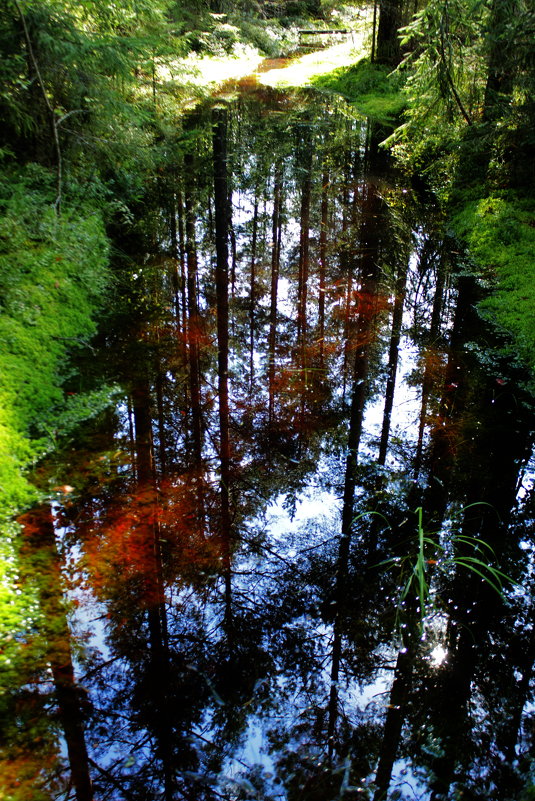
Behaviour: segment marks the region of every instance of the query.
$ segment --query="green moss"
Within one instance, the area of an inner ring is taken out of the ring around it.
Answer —
[[[313,80],[314,85],[320,88],[338,93],[342,95],[361,112],[383,124],[394,124],[399,118],[405,106],[405,98],[401,91],[403,80],[399,73],[392,73],[388,67],[370,63],[368,59],[363,59],[348,67],[341,67],[325,75],[319,76]]]
[[[535,201],[509,192],[505,194],[496,193],[488,197],[468,200],[458,207],[452,218],[454,227],[460,238],[465,241],[483,276],[491,282],[494,291],[479,305],[483,314],[494,321],[500,328],[512,335],[515,348],[521,359],[531,370],[535,372]]]

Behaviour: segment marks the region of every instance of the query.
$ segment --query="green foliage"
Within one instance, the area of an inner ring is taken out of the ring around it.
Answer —
[[[384,124],[394,124],[399,118],[403,110],[406,101],[402,91],[403,79],[400,73],[392,73],[389,68],[383,65],[371,64],[368,59],[363,59],[348,67],[341,67],[326,75],[319,76],[312,80],[313,84],[321,88],[340,93],[362,113]]]
[[[464,240],[482,273],[495,290],[481,305],[481,312],[514,337],[514,345],[525,364],[534,367],[535,321],[534,316],[533,205],[514,192],[531,186],[535,175],[533,156],[535,121],[534,87],[535,17],[531,4],[521,0],[481,3],[475,0],[430,0],[403,31],[403,45],[407,54],[401,67],[408,76],[404,89],[407,99],[405,120],[387,141],[399,163],[411,172],[424,175],[443,200],[455,197],[453,226],[460,238]]]
[[[399,568],[399,594],[396,618],[398,629],[402,632],[402,620],[416,611],[419,631],[423,635],[426,618],[438,611],[436,597],[432,588],[432,579],[438,574],[448,576],[452,569],[461,568],[478,576],[501,596],[503,583],[511,580],[491,562],[496,558],[494,552],[490,545],[481,539],[464,535],[452,530],[440,541],[438,532],[431,533],[426,531],[423,524],[423,509],[419,506],[415,511],[417,518],[417,532],[416,549],[410,551],[403,557],[388,559],[380,564]],[[471,504],[467,509],[481,504]]]
[[[405,120],[389,141],[399,162],[412,172],[424,172],[437,191],[447,191],[453,181],[464,182],[474,176],[480,181],[483,172],[493,182],[509,181],[522,186],[533,180],[534,169],[527,155],[532,152],[535,107],[533,103],[535,39],[535,17],[532,7],[524,0],[482,3],[476,0],[431,0],[402,31],[402,45],[406,54],[400,68],[408,75],[404,90],[407,101]]]
[[[11,517],[37,498],[37,492],[26,479],[24,471],[54,443],[43,436],[52,409],[59,411],[65,403],[61,385],[69,351],[82,345],[95,331],[94,316],[107,284],[107,243],[100,214],[92,206],[80,204],[77,210],[58,218],[53,207],[52,179],[47,170],[31,165],[24,170],[9,169],[0,187],[0,336],[3,346],[0,356],[0,524],[7,524]],[[79,410],[81,420],[88,412],[83,406]]]
[[[48,193],[48,173],[33,168],[20,175],[11,175],[9,182],[0,186],[0,287],[2,299],[2,315],[0,319],[0,336],[4,344],[0,365],[2,371],[1,392],[12,399],[11,407],[23,430],[30,431],[46,411],[61,399],[59,369],[68,349],[83,343],[95,330],[93,319],[96,305],[106,286],[107,243],[100,214],[94,209],[83,207],[72,214],[57,218]]]
[[[430,0],[407,27],[403,29],[402,46],[406,54],[399,68],[407,78],[403,90],[406,103],[404,120],[388,141],[399,163],[412,172],[425,173],[432,186],[439,191],[449,184],[458,171],[460,152],[459,143],[469,124],[478,119],[483,101],[486,77],[486,67],[482,34],[487,14],[486,6],[473,0]]]
[[[234,23],[240,30],[240,41],[244,44],[251,44],[268,57],[278,57],[287,55],[297,49],[299,39],[297,30],[295,26],[284,26],[274,20],[264,20],[242,14],[239,18],[231,17]]]
[[[523,197],[510,192],[502,192],[483,198],[469,200],[460,206],[454,214],[452,220],[456,232],[467,244],[483,276],[490,281],[494,288],[494,292],[479,305],[482,313],[503,329],[513,335],[515,348],[523,361],[534,371],[535,364],[535,205],[532,199]]]

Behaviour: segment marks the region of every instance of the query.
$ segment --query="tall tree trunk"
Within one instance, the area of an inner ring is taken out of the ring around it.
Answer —
[[[378,464],[385,465],[389,438],[398,363],[399,359],[399,348],[401,333],[408,268],[408,263],[400,272],[396,282],[394,308],[393,312],[388,364],[387,379],[385,394],[385,402],[378,460]]]
[[[300,168],[302,172],[301,183],[300,232],[298,289],[297,314],[297,339],[301,357],[301,368],[306,371],[305,356],[305,349],[307,322],[307,296],[309,269],[310,221],[310,215],[312,156],[311,129],[307,126],[304,133],[303,152],[300,159]]]
[[[162,764],[165,801],[174,801],[176,784],[173,768],[172,725],[167,699],[170,679],[169,664],[167,616],[163,578],[159,514],[159,500],[154,461],[150,386],[147,377],[141,377],[133,389],[133,401],[136,441],[138,490],[151,504],[151,511],[147,516],[145,525],[147,559],[144,568],[144,593],[143,602],[146,608],[149,630],[150,660],[149,668],[153,679],[150,683],[155,710],[153,726],[156,739],[156,752]]]
[[[373,801],[386,801],[394,764],[399,747],[403,723],[406,716],[406,704],[411,685],[414,656],[413,648],[405,648],[398,652],[393,682],[390,694],[377,770],[374,783],[376,789],[374,794]]]
[[[379,0],[379,23],[377,33],[377,38],[375,56],[375,61],[380,64],[385,64],[389,66],[394,67],[398,65],[401,59],[401,55],[398,31],[401,24],[402,4],[402,0]]]
[[[300,372],[301,393],[299,419],[299,448],[301,448],[305,424],[306,400],[308,394],[309,374],[307,335],[308,324],[307,315],[308,284],[310,263],[310,212],[312,177],[312,151],[311,130],[307,124],[303,132],[303,151],[300,163],[302,172],[301,183],[300,232],[299,265],[297,315],[297,331],[298,365]]]
[[[343,340],[343,356],[342,377],[343,381],[342,392],[342,397],[345,402],[346,395],[347,379],[349,356],[349,338],[350,324],[349,320],[350,310],[350,304],[352,281],[352,273],[350,267],[350,250],[349,223],[350,196],[349,189],[351,181],[351,171],[350,154],[347,150],[345,154],[344,173],[344,179],[342,197],[342,229],[341,233],[342,247],[340,255],[340,269],[342,276],[345,276],[346,289],[345,294]]]
[[[195,231],[195,191],[193,175],[194,161],[192,154],[188,153],[184,156],[185,180],[185,240],[187,271],[188,331],[188,348],[189,382],[192,412],[192,428],[194,464],[199,469],[202,461],[202,423],[200,381],[200,346],[201,324],[197,298],[197,253]]]
[[[444,297],[446,282],[446,266],[441,252],[436,266],[435,285],[431,318],[427,340],[430,351],[425,363],[422,384],[422,391],[421,406],[416,453],[414,463],[414,474],[417,479],[422,466],[424,435],[427,421],[429,397],[433,386],[433,351],[440,329],[442,314],[444,306]],[[420,273],[422,278],[431,268],[434,255],[430,247],[426,242],[420,261]]]
[[[172,269],[171,277],[173,292],[173,297],[175,316],[175,322],[177,333],[181,328],[180,280],[181,281],[179,265],[181,260],[181,256],[177,225],[177,196],[175,192],[176,178],[173,171],[172,178],[172,188],[168,190],[169,200],[169,229],[171,241],[171,247]]]
[[[334,606],[335,612],[333,636],[330,695],[328,710],[328,746],[329,760],[333,758],[335,729],[338,712],[338,685],[342,647],[344,620],[348,594],[348,566],[354,518],[354,499],[357,477],[358,456],[367,391],[370,347],[377,309],[378,285],[378,269],[377,260],[381,219],[382,202],[375,186],[369,184],[365,191],[362,210],[361,238],[360,242],[362,282],[359,303],[359,315],[355,332],[355,354],[351,405],[343,499],[341,531],[336,568]]]
[[[187,291],[186,268],[186,251],[185,238],[184,219],[185,215],[184,208],[183,191],[179,188],[176,195],[176,202],[178,218],[178,244],[180,271],[180,295],[182,311],[182,328],[183,336],[186,337],[187,331]]]

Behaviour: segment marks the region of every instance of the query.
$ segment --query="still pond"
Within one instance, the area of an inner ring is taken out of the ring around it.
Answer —
[[[475,308],[485,289],[472,278],[469,260],[447,230],[434,198],[393,171],[378,143],[386,136],[340,99],[305,91],[284,92],[260,86],[253,76],[188,114],[176,136],[176,170],[149,175],[147,195],[137,211],[113,223],[116,310],[74,372],[70,392],[80,391],[82,378],[113,387],[115,403],[97,415],[35,477],[53,500],[23,517],[26,581],[35,584],[43,624],[30,643],[31,669],[12,677],[12,770],[6,785],[27,788],[26,799],[316,801],[343,799],[522,799],[531,797],[534,719],[532,672],[534,663],[532,421],[520,370],[506,358]]]

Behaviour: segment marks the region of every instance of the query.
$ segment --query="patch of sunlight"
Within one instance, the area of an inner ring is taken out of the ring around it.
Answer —
[[[192,53],[185,58],[177,60],[171,65],[165,68],[160,68],[159,72],[161,77],[165,80],[179,79],[181,83],[200,88],[214,88],[229,80],[245,77],[253,72],[262,60],[262,57],[256,49],[248,45],[236,46],[232,55],[222,57],[210,56],[199,57],[196,53]]]
[[[258,75],[258,82],[272,87],[299,87],[309,85],[312,78],[328,73],[342,66],[346,66],[362,58],[367,52],[365,44],[366,36],[364,31],[355,31],[346,41],[321,50],[306,54],[294,60],[287,67],[272,69]]]
[[[430,653],[430,658],[432,667],[438,667],[442,665],[446,660],[448,653],[446,649],[442,645],[438,644]]]

